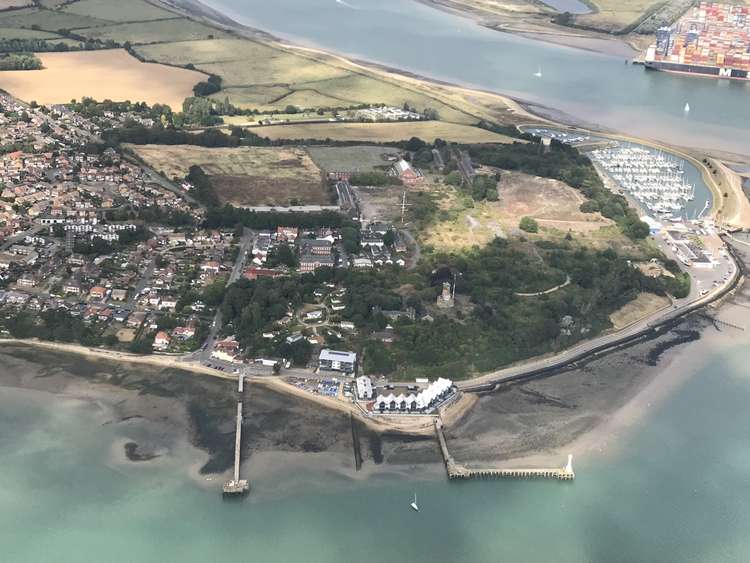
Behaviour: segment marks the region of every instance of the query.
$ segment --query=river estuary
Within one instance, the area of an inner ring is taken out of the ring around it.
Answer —
[[[599,443],[600,454],[578,457],[574,483],[501,481],[448,484],[439,468],[409,470],[408,476],[382,473],[361,481],[340,475],[325,463],[276,461],[271,470],[249,476],[254,490],[242,503],[222,502],[219,482],[191,477],[203,456],[186,443],[174,442],[158,461],[131,463],[124,459],[121,448],[126,441],[147,439],[151,429],[132,424],[114,424],[97,402],[76,400],[35,391],[0,388],[0,541],[4,560],[16,563],[147,562],[336,562],[495,563],[499,561],[617,562],[742,562],[750,560],[750,434],[749,336],[738,331],[721,333],[709,327],[699,340],[674,349],[659,367],[663,381],[674,381],[669,393],[644,404],[645,415],[634,418],[621,433]],[[510,93],[616,129],[676,142],[750,153],[749,86],[647,73],[612,57],[548,45],[493,32],[407,0],[353,0],[347,5],[330,0],[212,0],[210,4],[243,21],[284,37],[437,77]],[[3,355],[0,371],[22,370],[37,378],[51,368],[27,362],[20,367]],[[735,323],[746,324],[747,309],[730,305]],[[408,509],[413,493],[418,493],[421,513]],[[687,119],[681,112],[686,99],[695,109]],[[545,69],[541,80],[532,76],[539,64]]]
[[[225,13],[237,21],[299,44],[316,47],[450,82],[496,91],[563,111],[583,121],[642,137],[652,138],[680,145],[720,149],[747,155],[750,151],[750,113],[748,106],[750,83],[702,79],[645,71],[642,66],[624,64],[625,58],[549,44],[484,28],[467,19],[451,15],[411,0],[277,0],[270,2],[255,0],[204,0],[205,4]],[[687,101],[692,109],[687,117],[683,110]],[[542,77],[534,76],[541,67]]]

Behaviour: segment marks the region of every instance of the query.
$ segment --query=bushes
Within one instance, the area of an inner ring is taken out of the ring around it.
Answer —
[[[0,55],[0,71],[11,70],[40,70],[42,66],[41,60],[32,53],[20,53],[18,54],[12,53],[10,54]]]
[[[520,221],[519,228],[524,231],[530,233],[537,233],[539,228],[537,221],[530,217],[523,217]]]
[[[196,97],[205,97],[220,91],[222,84],[222,78],[216,75],[212,75],[205,81],[200,82],[193,87],[193,92]]]

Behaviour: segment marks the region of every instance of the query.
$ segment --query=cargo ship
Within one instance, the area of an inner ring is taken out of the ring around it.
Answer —
[[[750,7],[710,2],[702,2],[690,10],[672,26],[658,28],[656,35],[656,43],[648,48],[643,63],[647,69],[720,78],[740,80],[750,80]]]

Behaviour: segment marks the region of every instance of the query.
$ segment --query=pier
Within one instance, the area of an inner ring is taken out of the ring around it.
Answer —
[[[235,453],[234,462],[233,479],[225,483],[223,487],[223,494],[227,496],[245,495],[249,490],[249,480],[240,478],[241,452],[241,441],[243,414],[243,402],[240,400],[237,405],[235,445]],[[243,376],[240,374],[238,385],[238,390],[241,394],[243,390]]]
[[[457,463],[454,458],[450,455],[444,435],[442,422],[438,417],[435,421],[436,433],[449,480],[492,479],[552,479],[569,481],[575,479],[575,473],[572,466],[572,455],[568,456],[567,464],[560,468],[503,468],[495,467],[473,468]]]

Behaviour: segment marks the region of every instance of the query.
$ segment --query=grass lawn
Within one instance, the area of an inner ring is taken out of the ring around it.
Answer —
[[[252,128],[253,133],[273,139],[304,139],[308,138],[340,140],[342,141],[387,142],[406,140],[414,136],[430,142],[437,138],[460,143],[502,143],[513,142],[510,138],[475,127],[438,121],[429,121],[425,122],[363,123],[294,124],[265,126]]]
[[[305,150],[294,147],[261,147],[209,148],[181,145],[173,146],[151,145],[138,146],[127,145],[152,167],[170,177],[183,178],[191,165],[199,165],[210,177],[221,200],[239,206],[272,205],[287,205],[295,199],[297,204],[330,204],[328,189],[322,183],[319,169]]]

